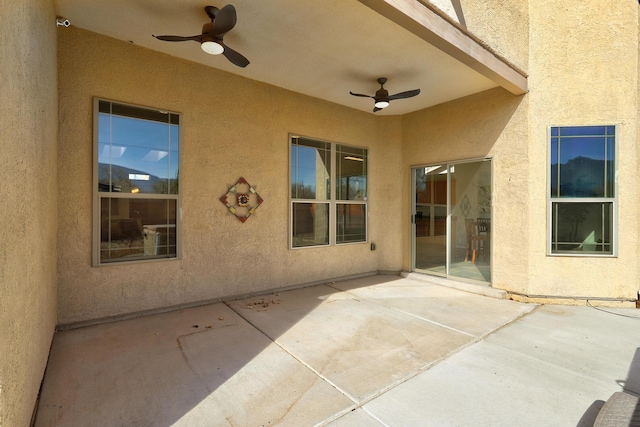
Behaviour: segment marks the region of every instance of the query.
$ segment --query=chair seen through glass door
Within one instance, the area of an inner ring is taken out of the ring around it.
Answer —
[[[491,160],[476,161],[417,167],[412,169],[413,193],[412,219],[413,269],[417,271],[483,282],[491,282]]]

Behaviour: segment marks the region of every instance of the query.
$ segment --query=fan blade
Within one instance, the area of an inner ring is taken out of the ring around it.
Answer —
[[[388,96],[388,100],[400,99],[413,97],[419,94],[420,93],[420,89],[414,89],[416,90],[412,90],[404,92],[399,93],[394,95]]]
[[[372,96],[363,94],[355,93],[354,93],[350,91],[349,93],[354,96],[364,97],[371,98],[375,98]]]
[[[232,63],[237,66],[244,68],[250,63],[249,60],[239,53],[221,42],[224,48],[223,55]]]
[[[166,35],[156,36],[154,35],[152,36],[160,40],[165,41],[174,42],[189,41],[191,40],[200,42],[202,41],[202,37],[201,35],[191,36],[182,36]]]
[[[223,34],[229,31],[236,25],[237,19],[237,15],[234,6],[229,4],[223,7],[217,14],[214,21],[215,25],[213,31],[208,34],[214,35]]]
[[[212,23],[214,21],[216,16],[219,12],[219,10],[217,7],[211,6],[205,6],[204,10],[207,15],[211,20]]]

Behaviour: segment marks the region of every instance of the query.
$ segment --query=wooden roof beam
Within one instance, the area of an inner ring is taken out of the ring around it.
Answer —
[[[518,70],[497,55],[461,28],[453,25],[441,16],[417,0],[358,0],[362,3],[392,21],[491,80],[515,95],[521,95],[527,92],[528,87],[526,74]]]

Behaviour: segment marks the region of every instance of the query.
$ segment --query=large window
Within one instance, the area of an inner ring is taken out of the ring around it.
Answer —
[[[291,248],[314,246],[362,242],[367,242],[367,180],[368,156],[367,149],[293,136],[291,140],[291,173],[290,177],[291,191]]]
[[[616,126],[581,126],[579,127],[550,127],[549,229],[549,253],[571,255],[616,255],[615,228],[617,206],[616,195]]]
[[[180,202],[179,194],[180,136],[180,118],[179,114],[94,99],[94,249],[93,264],[99,265],[117,262],[179,257]]]

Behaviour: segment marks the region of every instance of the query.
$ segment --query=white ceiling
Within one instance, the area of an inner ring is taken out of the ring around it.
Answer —
[[[208,0],[57,0],[57,14],[71,21],[71,25],[157,51],[199,63],[283,88],[364,111],[373,112],[373,99],[350,96],[349,91],[373,95],[379,87],[377,77],[388,77],[386,89],[392,94],[419,88],[422,93],[414,98],[393,101],[389,107],[375,114],[380,115],[400,115],[492,88],[499,85],[444,53],[410,32],[356,0],[231,0],[236,9],[238,18],[235,28],[225,35],[225,44],[247,57],[251,63],[245,68],[236,67],[221,55],[213,56],[204,53],[196,41],[174,43],[157,40],[151,34],[188,36],[201,34],[202,25],[209,21],[203,6],[210,5],[222,8],[226,3]]]

